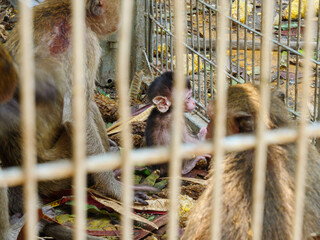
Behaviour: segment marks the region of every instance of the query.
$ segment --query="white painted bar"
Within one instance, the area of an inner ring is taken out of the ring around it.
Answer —
[[[25,178],[23,191],[24,199],[24,211],[26,214],[26,230],[25,235],[26,239],[36,239],[37,233],[36,225],[38,220],[37,217],[37,181],[34,173],[37,160],[36,157],[36,143],[35,132],[36,128],[35,117],[35,91],[34,70],[33,35],[33,15],[32,10],[30,7],[30,0],[25,0],[20,2],[21,16],[20,25],[19,33],[20,31],[21,43],[20,69],[21,99],[21,118],[22,140],[22,144],[24,147],[22,148],[23,164],[23,171]]]

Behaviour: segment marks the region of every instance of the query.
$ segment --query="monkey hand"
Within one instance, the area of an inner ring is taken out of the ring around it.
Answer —
[[[143,205],[148,205],[148,203],[144,200],[148,200],[150,199],[145,193],[141,192],[135,192],[134,198],[134,202],[137,203],[139,203]]]
[[[202,127],[197,135],[199,140],[203,141],[204,140],[205,140],[207,133],[207,127]]]
[[[201,160],[205,160],[212,157],[210,156],[212,155],[206,154],[204,155],[198,156],[190,160],[185,160],[183,163],[182,171],[182,175],[184,175],[188,173],[196,166],[197,162]]]

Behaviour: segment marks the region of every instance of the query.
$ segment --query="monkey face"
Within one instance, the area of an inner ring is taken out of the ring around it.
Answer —
[[[185,103],[185,112],[192,112],[195,108],[195,102],[193,98],[192,97],[192,91],[193,90],[189,89],[186,94]]]

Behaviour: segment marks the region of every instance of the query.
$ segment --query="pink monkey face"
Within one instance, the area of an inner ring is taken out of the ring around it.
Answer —
[[[194,110],[196,105],[195,106],[195,102],[193,98],[192,97],[192,90],[188,90],[186,93],[185,104],[185,112],[192,112]]]

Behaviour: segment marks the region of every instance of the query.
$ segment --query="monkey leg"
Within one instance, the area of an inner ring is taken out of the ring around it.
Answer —
[[[88,116],[87,129],[87,147],[88,155],[93,155],[109,151],[109,143],[107,134],[103,120],[100,112],[95,102],[91,102]],[[93,174],[94,181],[96,185],[98,190],[105,194],[118,200],[121,200],[121,186],[119,182],[115,178],[114,172],[109,170],[104,172],[98,173]],[[134,199],[137,202],[147,205],[147,203],[145,200],[149,199],[147,195],[141,192],[136,192]]]
[[[46,222],[44,227],[42,231],[47,235],[57,240],[71,240],[73,239],[74,231],[73,229],[66,227],[63,226],[56,223],[50,223]],[[105,240],[105,238],[92,236],[91,235],[87,235],[86,239],[89,240]],[[44,221],[46,220],[41,220]]]

